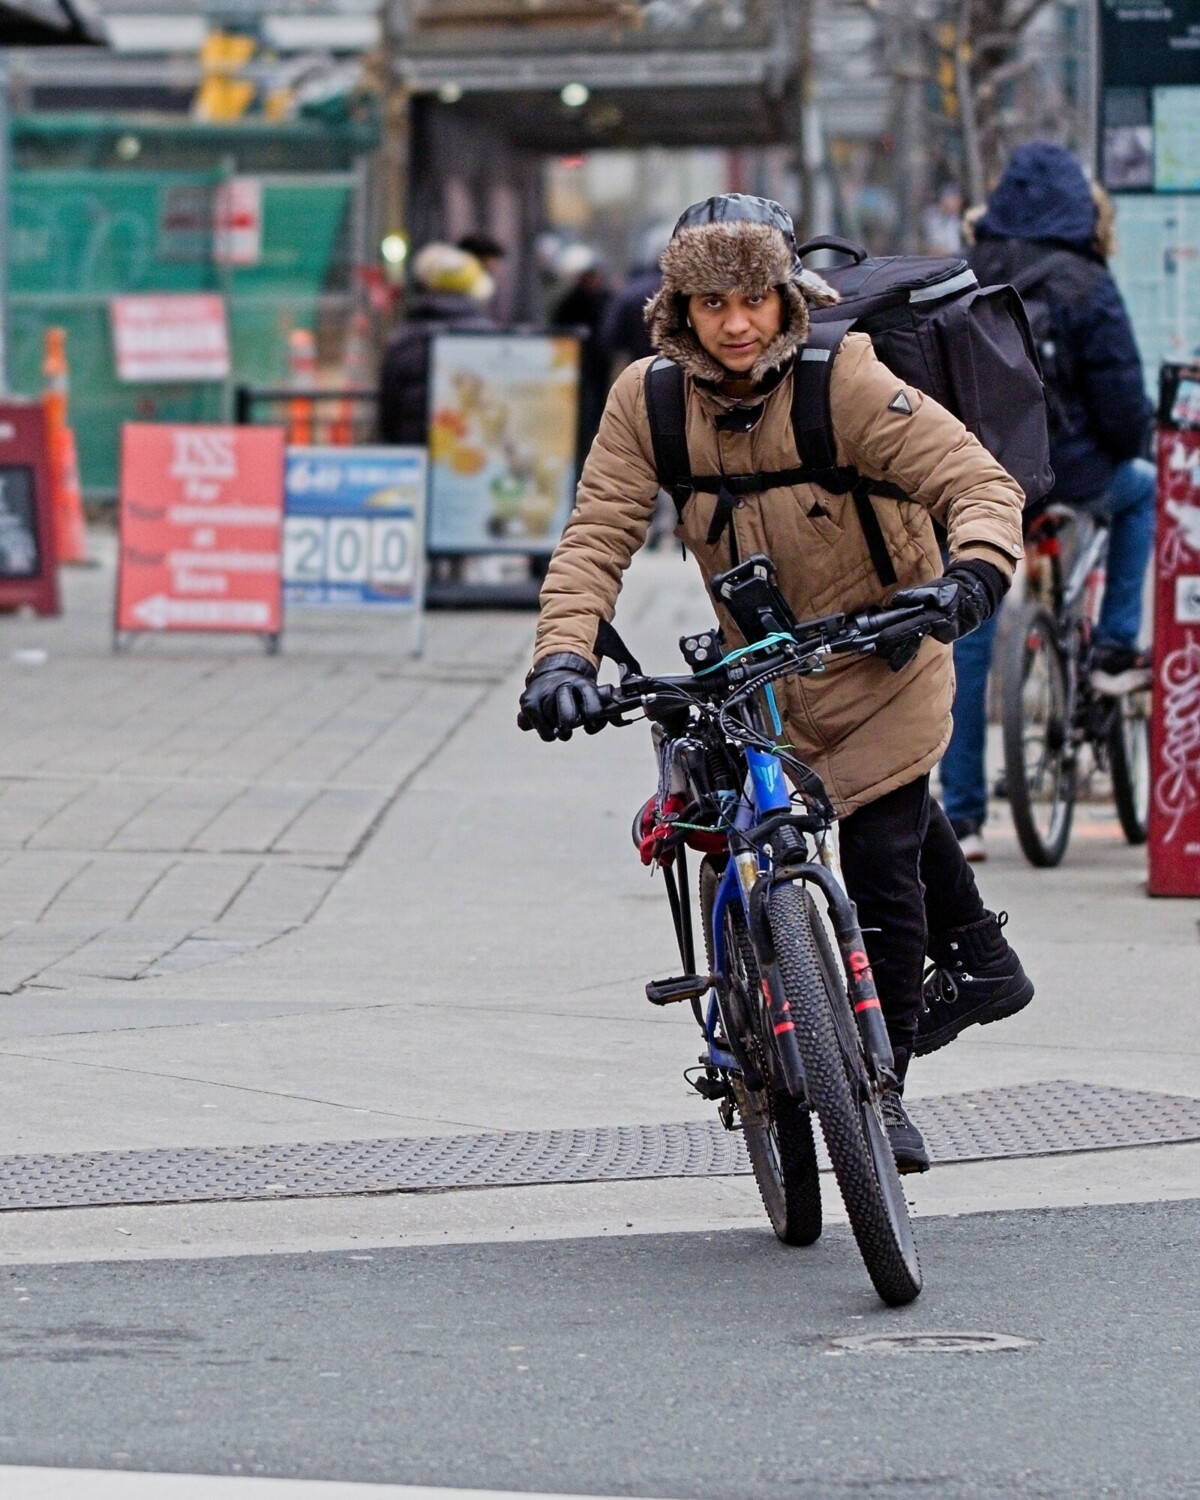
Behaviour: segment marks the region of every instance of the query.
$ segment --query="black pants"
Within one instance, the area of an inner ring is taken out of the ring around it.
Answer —
[[[911,1050],[921,1006],[922,980],[928,929],[942,931],[981,920],[985,911],[972,872],[940,806],[930,797],[927,775],[864,806],[839,822],[841,858],[847,890],[855,904],[901,1078]]]

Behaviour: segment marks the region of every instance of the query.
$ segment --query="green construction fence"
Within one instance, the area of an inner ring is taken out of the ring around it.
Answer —
[[[53,325],[67,329],[71,384],[71,417],[78,445],[83,486],[89,501],[110,500],[117,493],[119,429],[125,420],[216,421],[232,416],[232,392],[238,384],[277,385],[287,377],[287,335],[297,326],[314,330],[325,349],[334,348],[353,308],[352,269],[359,255],[362,171],[354,166],[368,139],[348,133],[341,168],[322,130],[323,153],[313,150],[312,129],[196,130],[177,124],[150,134],[144,125],[105,123],[112,141],[152,139],[135,164],[116,164],[91,135],[76,136],[66,123],[52,133],[18,119],[14,123],[14,167],[10,184],[8,361],[10,386],[25,395],[40,392],[44,332]],[[108,306],[116,293],[222,292],[226,299],[233,370],[225,383],[130,384],[117,380]],[[222,181],[235,172],[258,176],[262,185],[262,252],[256,265],[232,267],[217,264],[212,253],[212,197]],[[322,170],[288,169],[288,160],[318,161]]]

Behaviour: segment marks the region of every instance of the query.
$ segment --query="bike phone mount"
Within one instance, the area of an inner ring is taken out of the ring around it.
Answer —
[[[765,554],[755,554],[735,567],[712,578],[713,591],[725,607],[748,644],[753,644],[773,634],[792,634],[799,622],[777,584],[775,564]]]

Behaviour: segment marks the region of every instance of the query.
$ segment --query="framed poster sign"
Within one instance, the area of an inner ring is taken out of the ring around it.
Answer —
[[[430,350],[428,550],[435,553],[466,554],[511,551],[540,556],[552,551],[574,502],[580,351],[577,337],[504,332],[435,334]]]

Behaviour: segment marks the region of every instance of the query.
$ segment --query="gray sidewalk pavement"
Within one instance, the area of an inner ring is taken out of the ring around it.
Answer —
[[[331,1140],[708,1119],[712,1112],[681,1080],[697,1049],[689,1018],[646,1006],[644,980],[677,969],[664,894],[630,847],[629,821],[655,783],[648,735],[640,728],[549,746],[515,730],[515,702],[533,628],[529,615],[433,614],[424,657],[407,658],[407,625],[394,619],[293,614],[277,659],[248,640],[146,639],[120,657],[109,650],[112,564],[68,575],[66,619],[0,623],[0,918],[0,1155]],[[1083,808],[1067,862],[1056,871],[1031,871],[1002,821],[988,831],[993,857],[980,873],[988,903],[1011,911],[1011,933],[1040,989],[1033,1007],[1008,1024],[976,1031],[913,1070],[914,1096],[1059,1078],[1194,1095],[1200,1036],[1196,978],[1200,902],[1148,900],[1142,851],[1125,848],[1110,808]],[[344,1243],[361,1233],[391,1244],[416,1237],[571,1232],[571,1227],[761,1219],[750,1185],[741,1180],[493,1190],[420,1199],[39,1212],[0,1215],[0,1257],[180,1252],[191,1248]],[[939,1169],[913,1189],[920,1212],[1135,1197],[1200,1196],[1200,1147],[1173,1147]],[[672,553],[641,556],[632,568],[617,622],[647,666],[674,667],[677,635],[709,617],[695,572]],[[113,1226],[138,1225],[125,1246]]]

